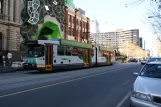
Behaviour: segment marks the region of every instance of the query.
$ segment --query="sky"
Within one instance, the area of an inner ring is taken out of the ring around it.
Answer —
[[[94,19],[98,20],[99,24],[99,27],[101,32],[114,31],[117,29],[122,29],[126,30],[131,29],[139,29],[140,35],[141,38],[142,36],[144,41],[145,39],[146,43],[146,49],[150,49],[152,44],[151,45],[151,41],[154,35],[151,29],[150,30],[150,25],[146,24],[145,21],[147,19],[149,10],[148,8],[149,4],[145,2],[137,6],[135,2],[132,2],[137,0],[74,0],[74,4],[77,5],[75,6],[84,10],[85,10],[86,14],[90,19]],[[125,4],[127,4],[127,8],[126,6]]]

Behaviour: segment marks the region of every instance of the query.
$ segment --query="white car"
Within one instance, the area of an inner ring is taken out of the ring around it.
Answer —
[[[161,62],[155,61],[157,62],[150,62],[146,64],[145,65],[139,73],[138,72],[134,72],[134,75],[137,76],[137,77],[133,85],[133,89],[132,93],[130,97],[130,107],[161,107]]]
[[[146,58],[145,60],[144,58],[142,61],[141,59],[141,64],[146,64],[147,62]]]
[[[16,69],[19,70],[23,70],[24,68],[24,62],[12,62],[12,63],[11,67]]]

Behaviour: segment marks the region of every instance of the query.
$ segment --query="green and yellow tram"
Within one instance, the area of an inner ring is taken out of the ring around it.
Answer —
[[[53,70],[64,68],[69,69],[80,68],[97,66],[106,65],[110,65],[112,64],[111,59],[112,56],[113,58],[113,50],[109,48],[107,48],[100,46],[93,46],[90,44],[82,43],[70,40],[58,39],[53,39],[51,40],[43,40],[29,41],[27,44],[28,49],[28,53],[27,56],[24,57],[24,63],[25,61],[24,67],[25,69],[32,68],[39,69],[37,70],[44,71],[55,71]]]

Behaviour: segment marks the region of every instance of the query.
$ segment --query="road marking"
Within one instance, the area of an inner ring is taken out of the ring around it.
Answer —
[[[13,93],[4,95],[1,95],[0,98],[8,97],[11,96],[23,93],[32,91],[45,88],[58,85],[71,82],[76,81],[83,79],[84,79],[97,76],[108,73],[119,70],[126,68],[130,68],[128,67],[124,67],[124,68],[112,70],[108,72],[106,72],[95,74],[88,76],[81,77],[79,78],[66,81],[61,82],[48,85],[44,86],[42,86],[35,88],[25,90]]]
[[[127,82],[123,83],[125,85],[129,83],[130,81],[129,79]]]
[[[127,100],[131,93],[130,91],[118,104],[116,107],[121,107],[123,103]]]

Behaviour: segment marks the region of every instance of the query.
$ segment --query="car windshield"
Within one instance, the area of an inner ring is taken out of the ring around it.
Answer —
[[[161,61],[161,58],[150,58],[148,61],[148,62],[157,61]]]
[[[140,74],[140,76],[150,77],[155,78],[161,78],[161,64],[147,64],[147,66],[146,64]]]

